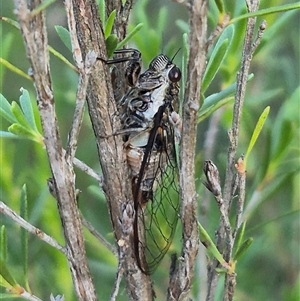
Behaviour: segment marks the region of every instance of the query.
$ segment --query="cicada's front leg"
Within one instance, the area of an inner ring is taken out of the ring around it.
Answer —
[[[127,62],[124,75],[128,86],[132,87],[136,85],[138,79],[141,71],[141,54],[138,50],[130,48],[131,49],[126,49],[116,50],[114,53],[114,58],[107,61],[105,62],[108,64],[115,64],[125,62]]]

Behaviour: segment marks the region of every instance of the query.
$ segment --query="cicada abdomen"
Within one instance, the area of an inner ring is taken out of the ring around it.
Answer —
[[[178,169],[175,150],[175,138],[180,137],[180,119],[177,113],[179,102],[178,98],[179,90],[180,71],[167,56],[162,54],[153,59],[148,68],[144,73],[132,76],[127,79],[131,87],[119,102],[121,121],[124,132],[125,149],[127,161],[131,171],[132,187],[135,211],[134,231],[133,235],[137,262],[141,270],[146,273],[151,273],[155,269],[170,247],[176,228],[179,212]],[[130,68],[131,60],[126,69],[128,78],[131,69],[136,72],[138,67]]]

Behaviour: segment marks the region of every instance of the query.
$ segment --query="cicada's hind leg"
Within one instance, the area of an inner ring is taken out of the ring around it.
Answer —
[[[121,62],[131,61],[133,60],[137,61],[141,61],[141,53],[137,49],[131,48],[126,48],[128,49],[123,49],[115,50],[114,52],[114,56],[118,56],[121,55],[121,57],[114,57],[114,58],[107,61],[108,64],[113,64]],[[128,54],[130,55],[125,55]]]

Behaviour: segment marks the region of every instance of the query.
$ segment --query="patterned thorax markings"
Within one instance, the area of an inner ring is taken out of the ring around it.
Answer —
[[[148,69],[138,77],[135,85],[129,89],[129,90],[120,101],[120,106],[122,109],[123,113],[121,117],[121,121],[124,129],[129,128],[147,128],[152,126],[154,117],[160,107],[166,103],[169,103],[171,107],[173,104],[178,102],[178,95],[179,89],[178,82],[180,79],[181,74],[179,69],[169,60],[167,56],[161,54],[154,59],[150,64]]]

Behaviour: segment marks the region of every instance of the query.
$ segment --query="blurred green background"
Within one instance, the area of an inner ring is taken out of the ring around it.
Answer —
[[[244,256],[237,263],[237,284],[235,300],[273,300],[296,301],[300,298],[299,269],[300,250],[299,241],[300,226],[299,211],[300,190],[299,129],[300,104],[299,71],[299,10],[258,17],[258,25],[264,18],[268,25],[261,43],[254,56],[250,72],[255,75],[248,85],[241,127],[238,155],[245,153],[257,120],[266,106],[272,107],[269,116],[257,143],[251,154],[247,167],[246,211],[247,215],[246,237],[254,237],[254,242]],[[28,195],[28,221],[63,244],[63,237],[55,200],[48,192],[47,179],[51,176],[45,150],[39,145],[31,141],[19,139],[1,139],[0,200],[19,213],[21,189],[26,182]],[[145,67],[153,57],[162,52],[170,56],[183,46],[183,35],[188,29],[188,12],[185,6],[169,1],[137,1],[132,13],[129,29],[142,22],[144,27],[132,40],[132,45],[141,51]],[[199,124],[197,145],[196,174],[200,221],[213,237],[218,226],[219,212],[215,201],[206,195],[201,182],[203,161],[210,159],[218,166],[223,184],[226,165],[228,144],[227,133],[231,125],[232,115],[232,101]],[[49,300],[49,295],[65,294],[65,300],[76,300],[67,263],[60,253],[29,234],[29,281],[33,293],[44,300]],[[78,76],[55,57],[51,55],[50,60],[56,109],[62,138],[65,144],[73,116]],[[79,198],[79,206],[84,216],[108,241],[115,243],[105,200],[95,181],[76,169],[76,186],[82,191]],[[99,300],[107,300],[112,290],[118,260],[85,229],[86,249]],[[245,21],[235,23],[235,35],[228,53],[217,75],[205,93],[205,97],[219,92],[235,82],[238,69],[240,65]],[[1,25],[1,57],[27,73],[29,66],[20,32],[2,20]],[[22,285],[23,269],[19,227],[1,214],[1,225],[7,226],[8,244],[8,266],[17,281]],[[49,44],[72,62],[72,55],[61,41],[53,27],[59,25],[67,27],[66,16],[63,4],[58,0],[47,9],[47,24]],[[76,157],[100,173],[100,167],[97,158],[95,141],[88,114],[86,110]],[[0,81],[1,92],[9,102],[19,100],[21,86],[28,90],[35,106],[35,92],[31,82],[1,66]],[[153,276],[158,301],[163,300],[168,286],[168,275],[169,257],[167,255]],[[226,10],[233,18],[245,12],[244,1],[225,1]],[[218,13],[214,1],[209,1],[209,33],[217,25]],[[194,300],[201,300],[199,289],[201,281],[199,267],[206,268],[203,262],[197,265],[193,289]],[[1,0],[1,16],[15,19],[12,1]],[[218,131],[213,138],[214,148],[207,153],[207,131],[215,123]],[[264,1],[260,2],[262,8],[277,6],[288,2],[278,0]],[[127,300],[123,282],[118,300]],[[5,131],[10,124],[2,117],[0,130]],[[180,66],[182,51],[175,57],[175,63]],[[220,300],[221,284],[215,300]],[[180,247],[175,244],[170,251]]]

